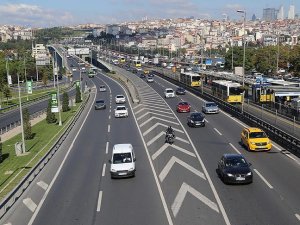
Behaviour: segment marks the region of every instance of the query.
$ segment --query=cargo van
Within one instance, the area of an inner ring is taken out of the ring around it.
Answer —
[[[113,147],[111,160],[109,160],[110,165],[111,164],[110,168],[111,178],[122,177],[134,177],[135,175],[136,168],[135,167],[135,163],[136,159],[132,144],[117,144]]]

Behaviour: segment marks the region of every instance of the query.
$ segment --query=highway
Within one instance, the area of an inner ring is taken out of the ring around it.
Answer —
[[[14,225],[23,224],[131,224],[135,225],[146,224],[176,224],[205,224],[227,224],[276,225],[300,223],[300,200],[298,188],[300,184],[300,160],[291,154],[283,153],[276,143],[272,151],[255,153],[246,151],[240,144],[240,131],[246,125],[223,112],[216,115],[206,115],[207,125],[202,128],[189,128],[186,123],[186,113],[177,114],[175,105],[181,100],[188,101],[192,106],[192,111],[200,111],[203,101],[196,96],[189,94],[171,99],[163,99],[163,90],[168,87],[175,89],[174,85],[156,76],[154,78],[155,82],[150,84],[133,74],[121,69],[114,68],[133,81],[139,92],[141,104],[125,103],[129,110],[129,118],[113,118],[114,95],[126,93],[123,88],[106,76],[99,74],[94,79],[87,79],[88,86],[92,88],[90,102],[73,132],[42,173],[0,222],[0,224],[9,224]],[[216,170],[218,161],[224,153],[241,153],[251,162],[254,173],[254,182],[249,185],[225,185],[218,177]],[[132,143],[137,157],[137,168],[136,177],[125,179],[110,179],[108,159],[110,159],[112,146],[118,143]],[[175,130],[176,138],[173,145],[164,143],[164,132],[170,124]],[[92,103],[101,97],[107,104],[107,109],[95,111]],[[108,88],[107,92],[97,92],[100,84],[105,84]]]

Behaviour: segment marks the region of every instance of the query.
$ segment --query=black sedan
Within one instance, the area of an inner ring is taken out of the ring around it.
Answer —
[[[96,100],[95,105],[95,110],[102,109],[106,109],[106,105],[104,100],[100,99],[102,100]]]
[[[247,162],[245,158],[242,155],[238,154],[224,154],[218,164],[218,174],[223,181],[224,183],[245,184],[252,183],[253,179],[253,173],[250,168],[251,164]]]
[[[203,114],[199,112],[194,112],[190,114],[187,118],[187,122],[188,126],[193,127],[205,127],[205,121],[204,117],[205,118]]]
[[[176,90],[176,94],[179,95],[185,95],[186,91],[184,88],[180,87],[179,86]]]

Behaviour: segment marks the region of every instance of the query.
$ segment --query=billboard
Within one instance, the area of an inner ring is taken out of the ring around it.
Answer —
[[[27,81],[26,84],[27,88],[27,92],[28,94],[32,94],[32,81]]]
[[[51,95],[51,112],[59,112],[58,105],[58,99],[57,92],[52,92]]]

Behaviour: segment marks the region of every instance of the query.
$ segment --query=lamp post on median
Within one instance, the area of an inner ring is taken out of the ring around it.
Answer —
[[[22,146],[21,144],[22,150],[23,155],[26,152],[25,141],[24,128],[23,123],[23,119],[22,106],[21,97],[20,82],[19,73],[17,73],[18,87],[18,91],[19,103],[20,119],[21,123],[22,139]]]
[[[242,13],[244,14],[243,27],[243,79],[242,79],[243,81],[242,86],[243,84],[243,88],[245,84],[245,45],[246,41],[245,37],[246,33],[245,35],[245,30],[246,14],[246,10],[237,10],[238,13]]]

